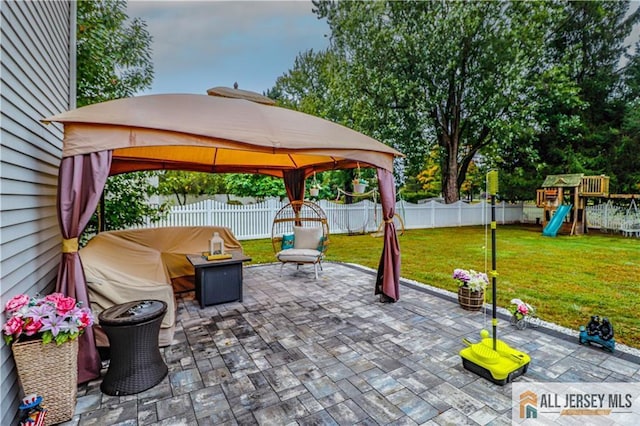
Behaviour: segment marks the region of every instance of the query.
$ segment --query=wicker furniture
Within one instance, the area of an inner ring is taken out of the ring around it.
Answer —
[[[315,278],[318,279],[318,268],[322,269],[322,263],[329,243],[329,229],[325,212],[316,204],[309,201],[293,201],[283,207],[277,212],[272,225],[272,245],[277,258],[281,263],[281,273],[285,263],[294,263],[297,268],[305,263],[314,265]]]
[[[231,252],[232,258],[228,259],[214,260],[209,261],[201,255],[197,254],[187,255],[187,259],[195,267],[195,295],[202,309],[206,306],[234,301],[242,301],[243,297],[243,262],[252,260],[240,252]]]
[[[138,393],[157,385],[168,374],[168,368],[159,351],[158,340],[160,325],[167,308],[167,304],[159,300],[146,300],[124,303],[107,309],[99,314],[99,322],[110,340],[110,360],[108,370],[101,384],[101,391],[109,395],[129,395]]]
[[[42,397],[42,403],[47,409],[45,420],[45,425],[57,424],[72,419],[75,410],[77,391],[77,364],[78,340],[74,339],[58,345],[54,342],[43,345],[42,340],[34,340],[22,342],[17,341],[11,345],[22,389],[26,395],[36,394]]]

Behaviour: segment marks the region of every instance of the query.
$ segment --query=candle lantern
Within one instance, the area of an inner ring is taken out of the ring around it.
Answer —
[[[214,233],[210,241],[210,255],[224,254],[224,240],[220,237],[218,232],[214,232]]]

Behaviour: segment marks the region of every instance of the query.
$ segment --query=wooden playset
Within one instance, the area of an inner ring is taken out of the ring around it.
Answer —
[[[585,176],[581,174],[563,174],[561,175],[550,175],[546,177],[541,189],[537,189],[537,206],[544,209],[542,221],[544,235],[553,236],[559,234],[580,235],[588,232],[586,212],[587,198],[609,198],[609,177],[604,175],[596,176]]]

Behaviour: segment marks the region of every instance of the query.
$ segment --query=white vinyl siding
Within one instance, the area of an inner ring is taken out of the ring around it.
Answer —
[[[53,291],[60,257],[61,239],[56,210],[57,177],[62,145],[62,127],[58,125],[46,125],[40,122],[42,118],[65,111],[75,106],[75,5],[71,2],[11,2],[1,1],[0,6],[1,17],[0,124],[0,290],[1,311],[9,299],[18,293],[45,294]],[[17,407],[22,396],[18,383],[10,348],[0,342],[0,425],[16,424]],[[2,325],[6,321],[2,311]]]

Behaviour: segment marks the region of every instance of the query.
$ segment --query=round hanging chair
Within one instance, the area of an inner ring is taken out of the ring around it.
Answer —
[[[318,276],[318,269],[322,270],[322,261],[328,246],[329,230],[326,214],[319,205],[309,201],[293,201],[283,207],[276,213],[272,227],[272,244],[277,259],[282,263],[280,272],[287,262],[298,266],[305,264],[313,264],[316,280]]]

